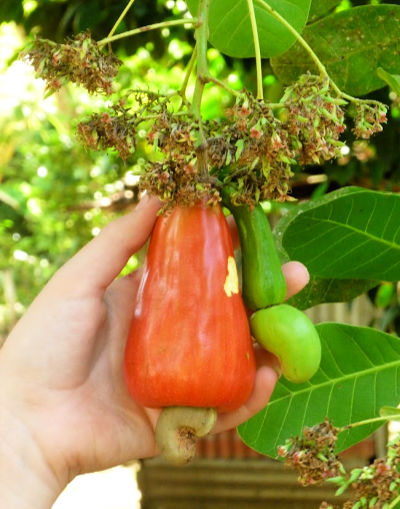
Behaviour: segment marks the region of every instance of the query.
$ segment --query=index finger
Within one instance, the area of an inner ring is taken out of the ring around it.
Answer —
[[[79,251],[59,270],[50,282],[51,286],[62,285],[63,291],[71,291],[76,295],[91,294],[104,291],[118,275],[132,254],[139,250],[145,243],[151,232],[157,217],[157,213],[160,207],[159,199],[145,195],[132,212],[113,221],[103,228],[99,235],[93,239]]]

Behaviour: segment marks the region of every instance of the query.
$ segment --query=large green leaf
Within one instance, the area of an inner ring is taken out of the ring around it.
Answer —
[[[376,73],[377,68],[381,67],[390,73],[396,73],[400,67],[400,6],[392,5],[367,5],[335,13],[307,27],[302,35],[325,65],[329,74],[342,90],[352,95],[363,95],[382,87],[386,84]],[[289,51],[271,61],[274,71],[281,81],[288,83],[293,82],[299,75],[308,71],[318,72],[310,57],[300,44],[296,43]]]
[[[230,56],[239,58],[254,57],[255,53],[247,0],[210,0],[209,27],[209,39],[211,44],[222,52]],[[281,54],[289,48],[295,41],[294,36],[278,21],[273,17],[259,4],[254,0],[254,8],[257,24],[261,53],[262,57],[267,58]],[[311,0],[269,0],[269,4],[294,27],[301,32],[307,21]],[[187,0],[188,7],[193,16],[197,15],[199,0]]]
[[[397,406],[400,400],[400,342],[398,338],[373,329],[333,323],[324,323],[317,326],[321,339],[322,349],[321,367],[315,376],[307,383],[296,385],[290,383],[281,378],[267,407],[245,423],[239,427],[239,434],[246,444],[264,454],[275,457],[279,445],[283,444],[287,438],[300,435],[305,426],[311,426],[323,421],[327,416],[338,428],[378,416],[382,406]],[[358,426],[340,433],[337,444],[337,452],[346,449],[368,436],[382,424],[377,423]]]
[[[320,278],[311,275],[310,280],[304,289],[289,299],[288,303],[302,310],[304,310],[322,303],[347,302],[364,293],[378,284],[378,282],[373,280],[336,279]]]
[[[312,0],[309,16],[309,20],[312,21],[325,15],[332,11],[335,7],[341,3],[341,0]]]
[[[304,262],[312,275],[325,278],[346,279],[370,279],[392,281],[400,281],[400,195],[375,191],[354,187],[347,187],[301,206],[284,217],[277,226],[277,237],[290,259]]]

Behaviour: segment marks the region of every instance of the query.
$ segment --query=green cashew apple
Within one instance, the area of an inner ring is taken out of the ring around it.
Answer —
[[[287,304],[281,304],[257,311],[251,316],[250,325],[252,334],[261,346],[273,354],[279,359],[283,374],[288,381],[295,383],[302,383],[310,379],[318,370],[321,358],[321,345],[319,335],[312,321],[301,311]]]
[[[240,241],[242,256],[242,296],[247,307],[253,311],[283,302],[286,295],[286,282],[281,267],[281,263],[267,216],[259,204],[251,208],[247,205],[234,205],[231,200],[232,189],[224,187],[222,194],[225,206],[229,209],[234,217],[237,227]]]

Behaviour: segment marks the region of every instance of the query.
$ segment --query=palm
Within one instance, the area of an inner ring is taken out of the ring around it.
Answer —
[[[132,400],[125,387],[121,368],[125,339],[127,335],[138,280],[138,276],[116,281],[107,291],[103,299],[95,297],[78,300],[69,306],[53,299],[50,310],[46,302],[46,314],[54,317],[45,323],[47,334],[43,336],[43,323],[35,330],[30,328],[30,342],[35,344],[39,356],[32,356],[23,344],[16,352],[23,352],[13,359],[14,373],[25,373],[25,378],[14,380],[13,389],[25,395],[30,404],[30,412],[25,418],[38,436],[42,428],[48,431],[44,436],[43,448],[57,451],[63,457],[72,476],[79,472],[101,469],[139,457],[145,457],[155,454],[153,425],[157,416],[157,410],[145,410]],[[11,346],[14,335],[18,336],[13,343],[25,337],[25,316],[7,342]],[[29,312],[40,313],[43,299],[39,297]],[[16,351],[5,348],[3,352],[5,359]],[[20,369],[14,369],[16,361]]]

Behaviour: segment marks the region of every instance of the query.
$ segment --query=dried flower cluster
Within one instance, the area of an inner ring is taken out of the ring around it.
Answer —
[[[190,164],[184,165],[177,163],[171,159],[162,162],[148,163],[146,171],[142,178],[140,185],[141,189],[146,189],[151,193],[159,196],[168,205],[162,209],[171,208],[177,204],[185,206],[189,206],[202,200],[206,200],[208,204],[216,204],[221,200],[218,191],[214,189],[210,179],[205,177],[203,180],[197,171],[196,166]]]
[[[176,204],[190,205],[204,199],[210,203],[216,203],[220,201],[218,190],[213,187],[213,178],[209,176],[206,159],[207,155],[205,147],[200,147],[197,141],[199,126],[191,116],[176,116],[168,111],[166,105],[154,123],[148,134],[148,141],[152,143],[154,148],[160,150],[163,154],[163,162],[148,162],[145,173],[141,180],[141,188],[146,189],[151,193],[156,194],[171,207]],[[203,162],[203,166],[199,164],[200,158]]]
[[[387,106],[380,103],[376,105],[372,105],[364,103],[357,103],[355,107],[356,111],[355,112],[353,132],[357,138],[368,139],[375,133],[382,131],[382,123],[387,123]]]
[[[304,428],[302,437],[291,438],[286,441],[285,445],[278,448],[278,455],[285,460],[286,464],[299,472],[299,481],[303,486],[321,484],[325,481],[337,485],[336,495],[340,495],[349,489],[349,499],[340,506],[322,502],[319,509],[333,509],[341,507],[343,509],[389,509],[393,501],[400,496],[400,435],[388,444],[387,459],[377,459],[370,465],[360,468],[355,468],[347,473],[334,452],[339,431],[326,419],[321,423],[312,427]]]
[[[278,455],[285,460],[286,464],[299,471],[299,481],[303,486],[320,484],[330,478],[337,476],[344,470],[334,451],[336,444],[338,431],[327,418],[321,423],[315,426],[304,428],[302,437],[291,438],[286,441],[285,445],[278,448]]]
[[[287,113],[286,128],[295,141],[298,163],[302,165],[313,164],[322,164],[326,161],[341,155],[340,150],[344,144],[339,140],[340,135],[346,128],[344,121],[344,112],[342,108],[347,102],[333,94],[330,88],[330,84],[328,79],[308,74],[301,76],[297,82],[287,88],[281,101],[285,106]]]
[[[107,55],[103,54],[97,42],[93,40],[88,32],[84,32],[71,39],[67,40],[65,44],[57,44],[50,40],[40,39],[35,40],[31,48],[22,54],[33,66],[38,76],[46,81],[48,91],[54,91],[58,89],[69,81],[84,86],[90,93],[101,91],[110,96],[112,89],[112,80],[116,75],[122,62],[112,53]]]
[[[289,182],[292,175],[291,166],[296,163],[295,159],[295,151],[289,134],[282,122],[276,117],[268,104],[256,100],[247,94],[227,111],[227,120],[222,129],[222,142],[219,138],[219,144],[211,144],[210,160],[218,168],[229,165],[229,172],[224,178],[224,183],[234,183],[238,191],[232,196],[234,202],[253,204],[259,200],[272,199],[280,201],[288,200]],[[225,159],[216,162],[215,150],[219,153],[225,154]],[[220,150],[224,142],[225,148]]]
[[[385,509],[389,508],[392,501],[400,495],[400,439],[398,436],[395,440],[389,443],[387,459],[377,459],[370,465],[363,468],[353,469],[346,484],[350,481],[350,485],[352,490],[351,499],[343,504],[343,509],[357,509],[366,508]]]
[[[101,150],[109,148],[115,148],[124,161],[135,149],[136,143],[136,126],[137,124],[136,117],[130,114],[128,109],[120,105],[113,105],[108,112],[98,113],[92,114],[90,121],[78,123],[78,134],[85,146],[91,149]]]
[[[141,187],[155,194],[172,206],[178,203],[189,205],[205,197],[213,203],[220,200],[219,190],[228,184],[235,189],[232,198],[234,202],[252,205],[260,200],[289,201],[290,183],[293,165],[322,164],[328,160],[341,155],[340,150],[343,145],[339,138],[345,127],[343,106],[348,104],[334,92],[327,78],[306,74],[286,89],[280,103],[273,105],[257,100],[249,93],[240,94],[234,106],[228,109],[224,120],[198,123],[184,101],[183,109],[175,112],[169,97],[143,91],[135,94],[137,109],[129,109],[119,104],[102,113],[95,113],[89,121],[79,123],[78,134],[86,146],[93,149],[115,148],[124,161],[134,152],[137,144],[137,125],[146,120],[147,141],[154,146],[154,156],[147,164],[141,180]],[[82,33],[64,44],[38,39],[25,54],[35,68],[38,75],[46,80],[48,89],[55,90],[68,81],[84,85],[90,92],[102,91],[110,95],[112,81],[121,63],[113,54],[105,55],[89,33]],[[353,131],[357,137],[366,138],[382,129],[381,123],[386,122],[386,106],[376,103],[358,102],[356,108]]]

